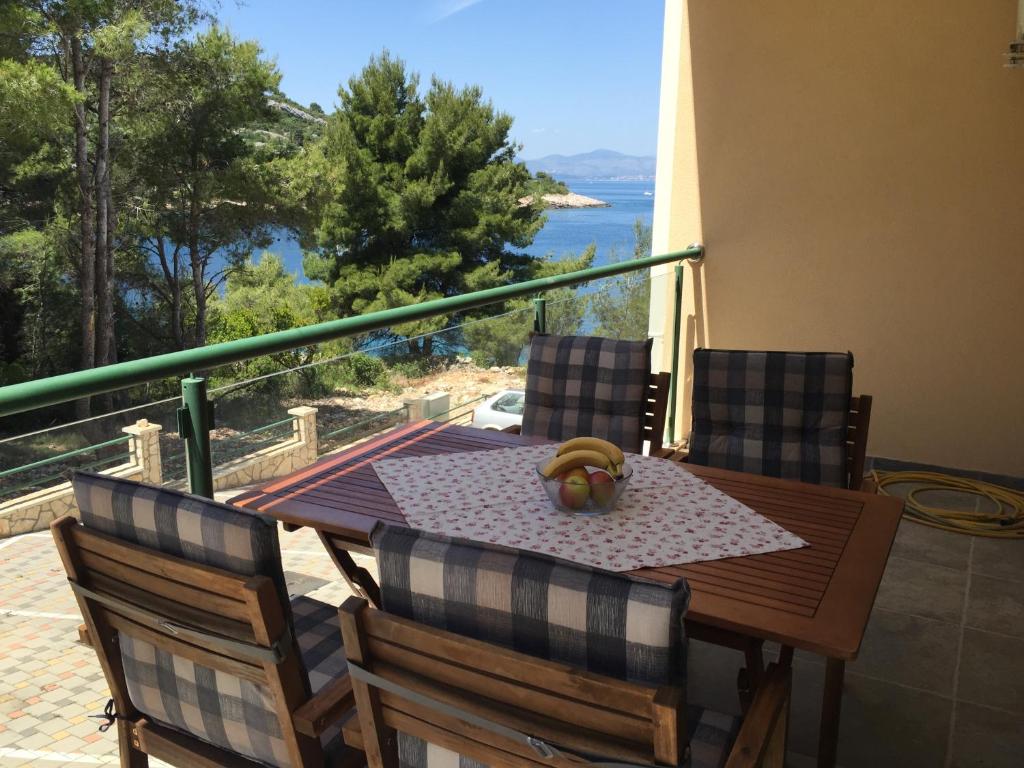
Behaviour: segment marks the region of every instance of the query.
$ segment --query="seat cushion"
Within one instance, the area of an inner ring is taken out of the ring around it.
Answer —
[[[689,706],[687,710],[687,735],[690,747],[690,760],[687,768],[723,768],[740,726],[740,718],[695,706]],[[398,737],[399,768],[489,768],[479,762],[434,744],[429,744],[420,738],[399,732]]]
[[[270,692],[263,686],[221,671],[213,670],[162,650],[144,641],[119,632],[119,642],[130,698],[137,708],[155,721],[192,735],[219,747],[247,756],[267,765],[285,768],[291,763]],[[345,674],[346,663],[336,607],[306,597],[297,597],[292,602],[296,636],[314,695],[335,677]],[[344,751],[340,724],[323,732],[321,741],[327,754]]]
[[[693,424],[688,453],[692,463],[839,487],[847,487],[847,433],[852,386],[853,357],[848,353],[761,352],[699,349],[693,355]]]
[[[528,553],[437,535],[403,527],[379,526],[372,536],[379,567],[383,609],[404,618],[532,655],[623,680],[650,685],[680,684],[685,670],[683,619],[690,595],[685,579],[669,586],[633,580],[621,574],[610,573]]]
[[[740,727],[741,721],[738,717],[695,706],[688,706],[687,711],[687,732],[690,748],[690,759],[689,768],[721,768],[725,763]]]
[[[328,682],[346,673],[346,660],[343,647],[337,607],[300,595],[291,601],[296,636],[313,695],[317,694]]]
[[[650,376],[651,342],[624,341],[598,337],[539,335],[532,339],[528,363],[522,434],[564,440],[580,436],[594,436],[609,440],[625,450],[640,453],[643,441],[643,426]]]

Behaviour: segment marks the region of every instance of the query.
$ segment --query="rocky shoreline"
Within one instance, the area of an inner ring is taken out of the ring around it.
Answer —
[[[553,209],[588,208],[611,207],[610,203],[594,198],[571,192],[567,194],[548,193],[541,196],[546,208]],[[520,199],[520,205],[531,205],[534,197],[531,195]]]

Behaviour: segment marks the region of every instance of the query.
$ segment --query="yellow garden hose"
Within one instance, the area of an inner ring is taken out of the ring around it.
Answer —
[[[979,536],[1005,538],[1024,538],[1024,495],[1008,488],[990,483],[932,472],[915,471],[881,473],[872,470],[872,476],[881,494],[893,495],[886,490],[887,485],[913,483],[918,485],[905,498],[904,515],[915,522],[932,527]],[[920,494],[938,490],[955,491],[988,499],[997,511],[991,512],[956,510],[926,506],[916,497]]]

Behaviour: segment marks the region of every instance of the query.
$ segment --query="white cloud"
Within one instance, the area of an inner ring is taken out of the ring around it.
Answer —
[[[460,12],[482,1],[483,0],[440,0],[435,6],[431,15],[431,22],[435,23]]]

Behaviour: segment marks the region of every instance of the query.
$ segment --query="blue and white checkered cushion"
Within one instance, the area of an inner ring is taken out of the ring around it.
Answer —
[[[651,342],[626,341],[597,337],[537,335],[531,341],[527,372],[522,434],[564,440],[580,436],[596,436],[610,441],[627,451],[638,452],[642,450],[644,421],[651,368]]]
[[[692,463],[839,487],[847,487],[847,432],[852,386],[853,356],[848,353],[751,352],[747,351],[696,349],[693,356],[693,422],[688,459]]]
[[[336,608],[302,596],[289,603],[282,569],[276,523],[270,518],[199,497],[101,475],[77,473],[73,482],[83,524],[109,535],[174,556],[247,576],[262,575],[274,580],[290,617],[312,694],[346,669]],[[119,644],[130,699],[135,707],[153,720],[268,765],[285,768],[291,764],[271,694],[263,685],[203,666],[121,632]],[[327,752],[343,748],[339,727],[327,731],[321,739]]]
[[[379,567],[383,610],[434,627],[598,673],[649,685],[682,684],[685,671],[685,640],[682,625],[690,594],[685,580],[664,586],[517,551],[464,541],[402,527],[380,526],[372,536]],[[399,733],[400,768],[479,768],[479,763],[406,734]],[[717,730],[719,723],[694,710],[691,730],[696,741],[692,752],[702,755],[700,767],[717,765],[711,753],[726,753],[735,729]]]

